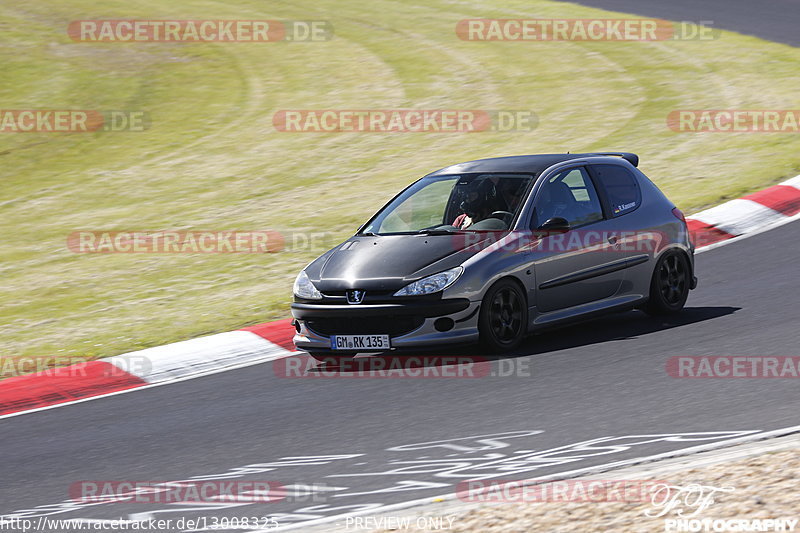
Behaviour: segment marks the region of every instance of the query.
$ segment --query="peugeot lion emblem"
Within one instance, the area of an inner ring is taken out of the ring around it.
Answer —
[[[353,304],[361,304],[365,295],[365,291],[356,289],[347,291],[347,299],[348,303]]]

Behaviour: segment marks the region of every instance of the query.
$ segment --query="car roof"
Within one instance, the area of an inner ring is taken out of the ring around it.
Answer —
[[[548,154],[512,156],[482,159],[452,165],[428,174],[427,176],[483,172],[490,172],[529,173],[537,176],[542,172],[553,165],[567,161],[592,157],[613,156],[618,161],[617,157],[621,157],[634,166],[638,166],[638,158],[635,154],[624,152],[606,152],[602,153]]]

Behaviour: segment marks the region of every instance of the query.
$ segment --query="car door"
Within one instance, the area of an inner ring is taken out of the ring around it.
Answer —
[[[530,259],[535,271],[535,294],[531,294],[539,312],[551,312],[608,298],[618,292],[624,275],[614,266],[619,258],[615,252],[613,236],[609,241],[609,223],[594,183],[584,166],[576,166],[559,171],[545,179],[536,195],[530,223],[533,239],[530,249]],[[562,217],[569,222],[570,228],[568,232],[541,236],[537,231],[543,223],[554,217]]]
[[[642,203],[642,194],[638,181],[632,172],[621,164],[589,164],[588,169],[596,184],[601,201],[605,203],[609,229],[617,239],[614,250],[619,259],[624,260],[623,283],[620,295],[634,293],[646,294],[649,289],[650,274],[653,267],[646,264],[652,259],[655,252],[662,244],[663,234],[655,228],[649,227],[650,218],[644,210],[639,208]],[[639,287],[634,287],[633,280],[638,280]]]

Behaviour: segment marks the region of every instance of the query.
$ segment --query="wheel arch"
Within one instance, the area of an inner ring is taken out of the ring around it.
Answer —
[[[523,296],[524,300],[526,306],[530,306],[528,298],[527,290],[523,282],[516,276],[512,274],[505,274],[492,282],[487,288],[485,292],[484,291],[484,296],[496,285],[502,281],[509,280],[516,284]]]
[[[676,243],[666,247],[653,257],[653,276],[655,273],[655,267],[660,259],[668,253],[677,252],[683,256],[689,266],[689,274],[693,277],[695,273],[693,254],[690,254],[688,250]]]

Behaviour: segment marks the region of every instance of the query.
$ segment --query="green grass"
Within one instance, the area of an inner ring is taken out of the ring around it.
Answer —
[[[623,149],[640,153],[643,169],[679,206],[690,212],[774,183],[800,170],[800,136],[791,134],[679,134],[666,128],[666,114],[675,109],[781,109],[797,107],[796,72],[800,50],[726,32],[716,41],[639,43],[465,42],[455,37],[455,24],[463,18],[608,18],[608,12],[541,0],[429,0],[418,5],[397,1],[154,1],[29,0],[0,6],[0,109],[129,109],[147,111],[153,124],[146,132],[75,134],[0,134],[0,230],[4,238],[0,268],[0,357],[40,356],[101,357],[287,316],[292,281],[297,271],[329,245],[349,234],[400,188],[424,173],[455,162],[484,157],[545,152]],[[539,114],[540,126],[531,132],[453,134],[279,133],[270,124],[276,110],[322,108],[529,109]],[[171,43],[73,43],[65,32],[70,20],[90,18],[324,19],[332,22],[336,37],[328,42],[199,44]],[[66,249],[66,235],[79,230],[269,229],[288,232],[325,231],[328,237],[309,248],[266,255],[200,254],[195,255],[75,254]]]

